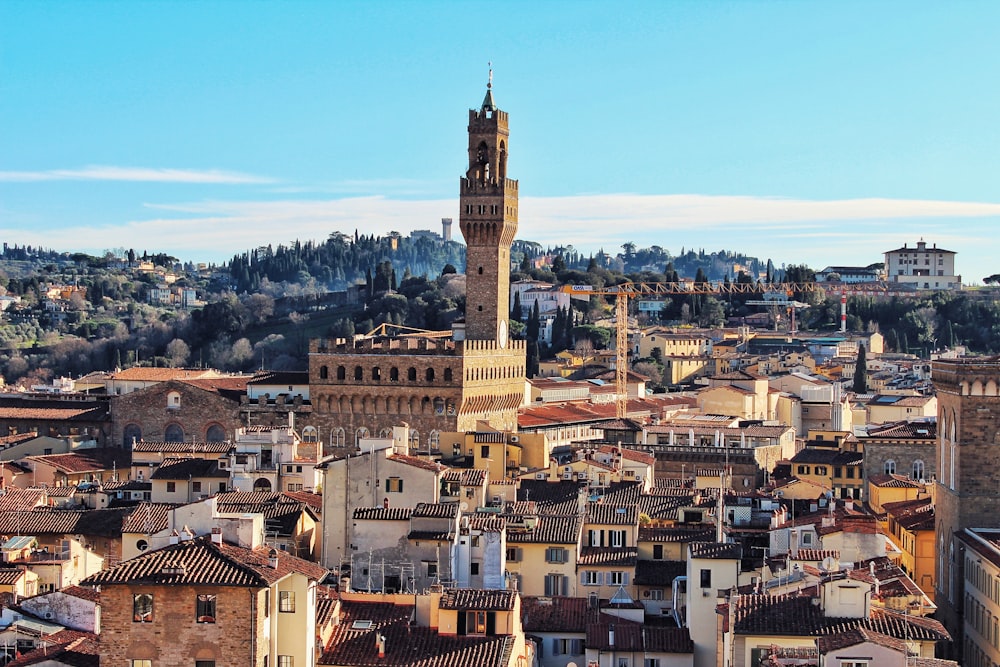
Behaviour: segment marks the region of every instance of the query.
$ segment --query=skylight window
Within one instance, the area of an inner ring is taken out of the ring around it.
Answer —
[[[356,620],[352,623],[351,630],[370,630],[374,623],[370,620]]]

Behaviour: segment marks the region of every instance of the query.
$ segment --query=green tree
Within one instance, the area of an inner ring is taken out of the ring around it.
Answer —
[[[852,388],[855,393],[865,393],[867,390],[867,371],[866,348],[863,342],[859,346]]]

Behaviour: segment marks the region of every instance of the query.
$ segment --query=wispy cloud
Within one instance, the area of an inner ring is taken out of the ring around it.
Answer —
[[[95,165],[77,169],[63,169],[36,171],[0,171],[0,182],[35,182],[77,180],[82,181],[155,182],[168,183],[207,184],[257,184],[272,183],[274,179],[235,172],[219,170],[201,170],[108,166]]]
[[[683,247],[738,250],[779,262],[804,262],[818,268],[830,264],[866,264],[882,260],[882,252],[922,237],[960,253],[959,260],[975,277],[992,262],[993,230],[1000,219],[1000,204],[989,202],[954,202],[925,200],[859,199],[818,201],[773,197],[684,195],[653,196],[618,194],[522,198],[519,209],[520,227],[518,237],[551,246],[570,245],[585,253],[603,248],[614,253],[626,241],[642,246],[659,245],[675,253]],[[261,245],[325,239],[334,232],[384,235],[391,231],[406,233],[415,229],[440,230],[441,217],[458,218],[458,198],[407,200],[372,196],[314,199],[292,198],[270,201],[209,200],[196,202],[144,204],[144,209],[153,215],[140,215],[118,225],[69,227],[59,231],[59,246],[69,249],[92,249],[97,238],[110,245],[160,250],[194,260],[223,260],[246,249]],[[6,240],[53,246],[51,233],[24,229],[0,231]],[[456,223],[454,233],[460,239]]]

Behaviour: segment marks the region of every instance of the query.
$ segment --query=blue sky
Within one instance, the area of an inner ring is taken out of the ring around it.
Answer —
[[[520,239],[615,252],[628,240],[643,246],[740,250],[781,263],[866,264],[882,260],[882,252],[922,239],[957,252],[957,267],[967,283],[1000,271],[995,230],[1000,217],[999,47],[995,35],[1000,2],[502,2],[252,2],[68,2],[6,0],[0,6],[0,236],[6,242],[94,252],[117,247],[162,251],[195,261],[222,261],[254,245],[326,238],[332,231],[374,233],[439,228],[440,217],[458,217],[458,177],[464,172],[467,110],[481,102],[491,59],[496,102],[511,115],[510,176],[520,179]]]

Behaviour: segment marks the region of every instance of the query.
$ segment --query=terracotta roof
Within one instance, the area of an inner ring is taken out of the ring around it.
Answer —
[[[20,568],[10,568],[4,567],[0,569],[0,585],[13,585],[23,577],[25,573],[25,570]]]
[[[0,512],[23,511],[28,511],[40,505],[42,501],[43,489],[22,489],[12,486],[4,489],[0,498]]]
[[[79,421],[104,421],[107,417],[107,405],[84,404],[79,406],[69,407],[20,407],[0,405],[0,419],[9,420]]]
[[[143,502],[138,505],[127,515],[122,524],[122,533],[138,533],[151,534],[165,530],[168,526],[170,511],[181,505],[175,504]]]
[[[95,510],[69,510],[49,508],[37,508],[30,511],[18,512],[0,512],[0,534],[37,536],[42,535],[80,534],[116,538],[120,537],[124,518],[135,509],[131,507]]]
[[[935,530],[935,507],[930,497],[915,500],[894,502],[883,504],[883,508],[889,517],[903,528],[910,531],[921,530]]]
[[[705,541],[713,539],[716,531],[711,527],[669,526],[671,527],[639,527],[639,542],[660,543],[666,543],[700,541]]]
[[[860,627],[894,637],[923,641],[934,641],[950,639],[949,635],[940,622],[933,619],[892,613],[874,607],[869,618],[846,619],[825,617],[822,610],[810,596],[776,596],[764,594],[739,595],[735,602],[737,606],[735,628],[736,634],[771,635],[815,636],[834,635],[855,627]]]
[[[739,544],[729,543],[701,542],[701,543],[691,543],[691,557],[705,559],[739,559],[741,556],[741,547]]]
[[[459,508],[458,503],[450,502],[452,503],[418,503],[412,512],[411,517],[416,518],[436,518],[453,519],[458,516]]]
[[[83,581],[83,585],[102,586],[120,584],[179,585],[210,585],[256,587],[268,586],[292,573],[298,573],[317,581],[322,580],[328,571],[319,565],[293,556],[283,551],[264,547],[253,550],[224,543],[216,544],[206,537],[199,537],[143,554],[93,575]],[[277,568],[272,568],[269,564],[269,551],[277,555]]]
[[[480,514],[481,513],[469,513],[465,515],[469,518],[469,529],[482,532],[494,532],[496,533],[503,532],[506,526],[506,521],[503,517]]]
[[[478,469],[465,469],[461,470],[453,469],[445,472],[443,479],[449,482],[457,482],[464,486],[483,486],[487,478],[487,471]]]
[[[902,421],[868,426],[866,435],[860,438],[879,439],[914,439],[935,441],[937,433],[937,425],[936,418],[926,418],[926,420],[916,421]]]
[[[386,507],[360,507],[354,509],[353,518],[357,520],[388,521],[409,521],[412,511],[410,508],[397,507],[384,508]]]
[[[5,436],[0,436],[0,445],[4,448],[36,439],[39,436],[36,430],[31,432],[10,434]]]
[[[510,590],[485,590],[456,588],[445,590],[440,600],[440,608],[448,610],[482,610],[509,611],[514,609],[517,592]]]
[[[789,555],[790,558],[795,560],[815,562],[821,562],[827,558],[840,558],[840,550],[800,549],[794,553]]]
[[[65,629],[45,637],[42,646],[26,653],[7,663],[7,667],[25,667],[38,664],[56,664],[74,667],[99,667],[101,655],[99,637],[95,634]]]
[[[873,486],[880,488],[903,488],[920,489],[924,486],[918,482],[901,475],[893,474],[877,473],[868,477],[868,482]]]
[[[161,382],[171,380],[192,379],[217,376],[219,372],[212,370],[152,367],[137,366],[111,374],[110,379],[128,381]]]
[[[853,465],[863,463],[863,454],[860,452],[843,452],[836,449],[815,447],[806,447],[794,455],[790,460],[793,463],[808,463],[838,465]]]
[[[304,385],[309,383],[309,377],[308,372],[304,371],[299,372],[293,371],[264,371],[256,374],[247,384],[254,385],[269,384],[278,385],[291,385],[300,384]]]
[[[101,448],[97,449],[83,449],[70,453],[30,456],[24,458],[37,464],[46,464],[66,474],[75,474],[106,471],[105,470],[128,468],[131,462],[131,455],[129,451],[117,448]]]
[[[644,648],[643,635],[643,628],[641,624],[620,620],[614,622],[588,623],[586,630],[586,645],[588,649],[594,649],[601,651],[642,652]],[[612,644],[611,639],[612,633],[614,638]]]
[[[106,493],[112,493],[120,491],[151,491],[152,485],[150,481],[136,480],[126,480],[122,481],[101,482],[101,490]]]
[[[211,453],[226,454],[235,447],[231,441],[207,442],[169,442],[140,440],[134,443],[132,448],[133,452],[154,453]]]
[[[634,581],[634,585],[657,586],[667,587],[671,585],[676,577],[686,575],[686,563],[682,561],[650,560],[637,560]]]
[[[285,491],[284,494],[288,497],[304,503],[317,513],[321,513],[323,504],[323,496],[317,493],[304,491],[293,492],[291,491]]]
[[[637,548],[633,547],[620,548],[616,547],[583,547],[578,558],[578,566],[621,566],[628,567],[635,566],[638,555]]]
[[[218,461],[214,459],[190,458],[166,458],[150,476],[151,480],[176,480],[186,481],[192,478],[209,478],[228,479],[230,475],[229,470],[218,468]]]
[[[527,480],[522,480],[517,490],[517,500],[534,501],[537,505],[539,514],[577,514],[579,510],[580,485],[575,482],[562,481],[552,482],[545,480]]]
[[[95,603],[100,603],[100,592],[91,588],[72,585],[61,589],[59,592]]]
[[[553,597],[549,598],[525,597],[522,600],[521,611],[523,628],[524,632],[556,632],[579,633],[585,632],[589,613],[587,599],[582,597]]]
[[[513,638],[509,636],[476,636],[442,635],[430,628],[409,625],[414,611],[413,606],[343,600],[341,604],[341,617],[318,663],[325,665],[403,667],[507,667],[513,648]],[[385,636],[385,658],[378,658],[377,635]],[[365,629],[354,629],[354,621],[371,621]]]
[[[539,515],[537,523],[534,530],[522,532],[508,532],[507,539],[508,544],[534,543],[553,544],[578,544],[582,523],[581,517],[573,515]]]
[[[615,506],[602,503],[592,503],[587,506],[587,513],[586,524],[634,526],[638,524],[638,513],[636,505],[626,506]]]
[[[393,454],[386,458],[389,460],[399,462],[408,465],[437,473],[446,471],[447,467],[435,462],[422,458],[399,454]]]
[[[681,628],[648,626],[644,628],[645,638],[645,652],[673,653],[694,653],[694,645],[690,635],[689,628]]]

